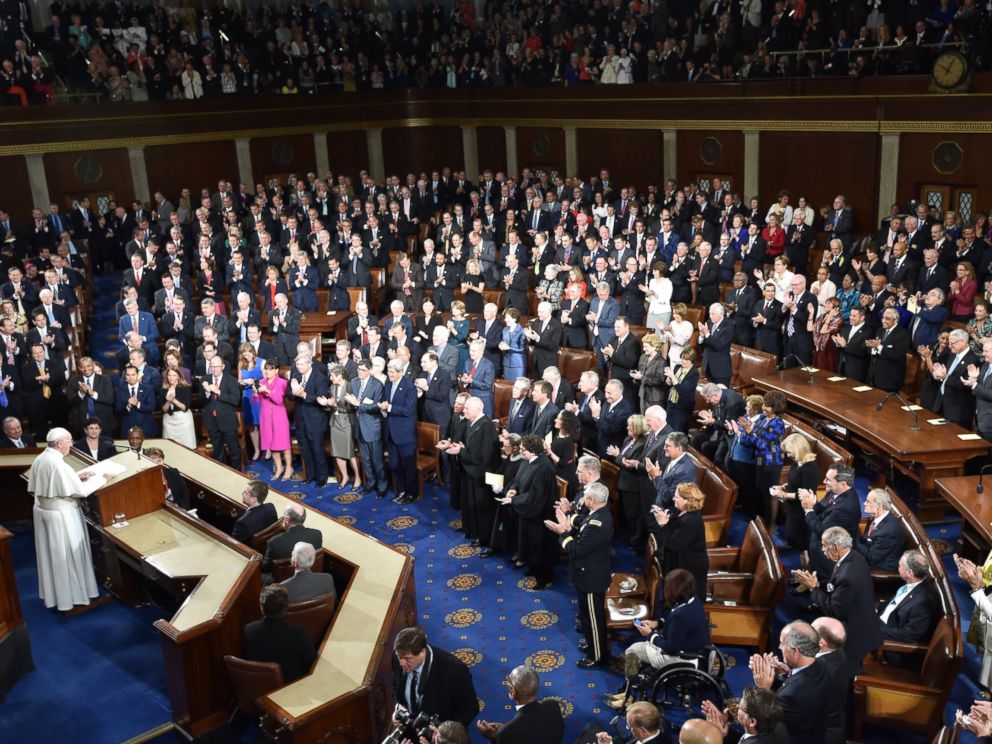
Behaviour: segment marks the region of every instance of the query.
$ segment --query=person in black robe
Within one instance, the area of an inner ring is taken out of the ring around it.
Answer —
[[[555,534],[544,528],[544,521],[554,519],[557,491],[554,467],[545,453],[545,441],[534,435],[526,435],[521,442],[521,455],[524,462],[520,467],[515,480],[507,491],[504,503],[511,504],[519,519],[518,555],[520,560],[528,565],[528,574],[534,576],[537,590],[547,588],[552,583],[555,564],[559,549]]]
[[[491,488],[485,481],[486,474],[494,472],[500,461],[500,452],[496,429],[492,419],[485,417],[482,400],[471,395],[465,402],[464,415],[466,426],[463,441],[444,440],[442,449],[451,455],[458,455],[463,475],[462,481],[461,506],[464,532],[472,541],[472,545],[485,548],[479,556],[486,557],[492,553],[488,548],[497,506]]]
[[[503,476],[503,486],[493,486],[494,498],[501,499],[509,486],[515,479],[523,461],[520,455],[520,435],[509,433],[504,428],[499,437],[501,449],[501,461],[496,471]],[[499,502],[497,509],[490,546],[494,550],[510,550],[512,554],[511,560],[518,562],[518,519],[512,508]],[[517,567],[524,565],[518,563]]]
[[[449,489],[450,507],[455,510],[461,510],[463,502],[464,478],[464,470],[458,466],[459,457],[455,455],[449,455],[442,449],[441,457],[447,460],[450,477]],[[463,415],[464,403],[468,396],[463,393],[456,397],[453,408],[453,415],[449,424],[447,439],[439,443],[439,447],[446,443],[463,443],[467,424]],[[466,520],[462,514],[462,531],[465,532]]]
[[[581,425],[576,414],[568,410],[561,410],[556,417],[550,443],[546,445],[545,451],[555,468],[555,475],[565,480],[568,484],[567,498],[571,501],[575,500],[578,490],[578,482],[577,471],[579,443],[581,438]]]

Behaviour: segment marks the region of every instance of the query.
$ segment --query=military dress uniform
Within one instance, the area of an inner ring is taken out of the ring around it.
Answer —
[[[605,610],[605,593],[611,582],[610,552],[614,528],[612,516],[606,505],[586,515],[572,515],[572,531],[561,536],[561,546],[567,552],[569,563],[569,580],[578,593],[579,613],[579,622],[587,644],[586,657],[577,663],[581,666],[589,666],[606,661],[610,657],[607,641]]]

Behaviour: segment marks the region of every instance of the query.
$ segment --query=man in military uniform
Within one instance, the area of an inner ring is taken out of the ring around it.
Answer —
[[[613,520],[607,506],[609,494],[607,487],[601,483],[591,483],[584,488],[583,504],[589,510],[587,515],[568,515],[559,507],[556,511],[556,521],[546,520],[546,527],[559,535],[562,548],[567,552],[569,561],[569,578],[578,593],[579,607],[579,621],[586,644],[583,649],[587,655],[576,663],[581,668],[588,668],[608,662],[609,658],[604,607],[606,590],[611,581],[610,546],[613,535]]]

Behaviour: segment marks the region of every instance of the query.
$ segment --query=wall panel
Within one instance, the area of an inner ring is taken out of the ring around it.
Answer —
[[[505,131],[503,127],[477,126],[478,160],[480,169],[491,168],[494,172],[505,171],[507,164]]]
[[[239,182],[239,172],[234,141],[207,142],[178,145],[149,146],[145,148],[145,160],[148,176],[150,193],[160,190],[176,205],[181,188],[188,187],[196,199],[201,189],[206,187],[215,193],[217,181],[222,178],[231,182],[237,190]],[[246,184],[250,193],[254,191],[254,184]]]
[[[329,163],[331,169],[334,174],[342,173],[354,180],[360,171],[368,168],[368,155],[366,134],[364,130],[348,130],[339,132],[332,132],[327,135]]]
[[[403,183],[408,172],[419,174],[423,170],[429,174],[432,169],[450,166],[453,171],[464,168],[464,156],[460,126],[441,126],[439,127],[401,127],[384,129],[382,135],[385,170],[387,175],[399,175]],[[467,174],[468,180],[474,182],[478,174]]]
[[[875,232],[876,226],[880,139],[875,133],[794,133],[764,132],[760,138],[759,190],[762,208],[767,208],[779,190],[787,187],[795,204],[801,194],[815,210],[831,205],[836,195],[843,194],[854,213],[855,231]]]
[[[15,223],[21,224],[30,219],[31,211],[35,206],[32,201],[26,162],[23,156],[18,155],[6,157],[0,157],[0,183],[4,183],[3,196],[0,200],[0,208],[8,212]],[[44,209],[47,205],[36,205]]]
[[[565,147],[564,130],[556,127],[521,127],[517,126],[517,146],[518,166],[522,169],[526,167],[536,167],[553,169],[565,176]]]
[[[578,129],[577,140],[579,174],[586,181],[593,175],[597,176],[602,168],[608,169],[612,180],[621,185],[635,185],[640,193],[645,193],[648,183],[663,185],[662,169],[663,163],[662,132],[654,130]]]
[[[51,198],[59,203],[66,210],[69,196],[87,193],[113,194],[118,202],[129,205],[135,198],[128,154],[126,148],[111,148],[87,153],[73,152],[49,153],[43,156],[45,171]]]
[[[313,138],[311,134],[255,138],[250,140],[250,152],[253,174],[256,183],[261,182],[268,176],[294,173],[302,178],[308,171],[314,171],[316,167]]]
[[[743,189],[744,179],[744,137],[741,131],[678,131],[677,136],[677,179],[679,186],[692,182],[698,175],[705,174],[730,176],[735,190]],[[745,202],[753,195],[741,194]]]
[[[901,134],[900,141],[899,174],[897,185],[897,201],[904,206],[911,199],[920,199],[922,185],[949,185],[956,188],[973,188],[977,191],[975,206],[987,213],[992,205],[992,174],[988,167],[989,136],[973,134],[913,134]],[[955,169],[953,165],[937,159],[942,169],[950,172],[941,173],[934,164],[934,150],[943,143],[955,143],[960,150],[960,166]]]

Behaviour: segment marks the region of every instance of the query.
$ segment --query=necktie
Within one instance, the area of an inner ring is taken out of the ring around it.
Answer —
[[[130,386],[129,388],[130,392],[129,397],[136,397],[137,393],[137,389],[136,386]],[[216,383],[216,377],[215,379],[215,385]]]
[[[86,401],[87,415],[89,417],[93,416],[95,412],[95,406],[91,395],[86,395],[85,398]],[[93,382],[93,378],[88,376],[85,380],[85,384],[90,388],[92,388]]]
[[[363,397],[367,384],[367,380],[363,380],[360,385],[358,392],[358,398],[360,402],[364,399]]]
[[[474,362],[471,367],[470,372],[470,377],[474,378],[476,374],[477,368],[477,363]]]
[[[988,381],[990,373],[992,373],[992,365],[988,365],[984,374],[982,381],[984,383]]]
[[[873,533],[875,530],[877,525],[877,521],[873,520],[870,524],[868,530],[866,534],[866,537],[870,537]]]
[[[24,446],[23,441],[19,438],[15,440],[14,441],[15,447],[18,448],[24,448]]]
[[[940,392],[944,395],[947,380],[951,378],[952,374],[958,365],[961,359],[961,355],[956,355],[953,360],[950,366],[947,370],[946,376],[944,380],[941,384]]]
[[[521,403],[520,399],[515,399],[513,403],[512,408],[510,414],[510,419],[515,418],[519,410]]]
[[[410,712],[412,714],[419,709],[419,699],[418,690],[419,672],[414,670],[411,674],[410,683],[410,691],[408,703],[410,704]]]
[[[391,405],[397,389],[399,383],[395,383],[391,385],[390,390],[389,401],[390,405]]]
[[[131,316],[132,324],[132,329],[134,332],[138,332],[138,321],[137,316]],[[51,310],[48,311],[51,313]]]

